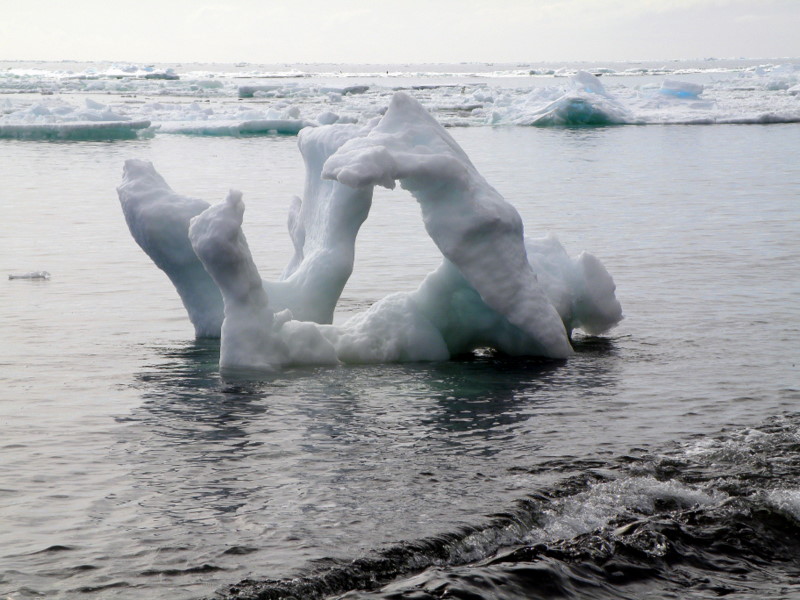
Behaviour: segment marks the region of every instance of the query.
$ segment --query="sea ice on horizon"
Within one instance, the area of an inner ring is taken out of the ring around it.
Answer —
[[[83,107],[76,107],[63,102],[49,103],[39,103],[14,111],[12,107],[4,111],[7,114],[0,118],[0,138],[27,139],[92,140],[99,139],[129,139],[137,137],[138,133],[150,127],[151,121],[144,119],[134,119],[113,110],[106,105],[86,99]]]
[[[119,139],[166,134],[229,136],[295,134],[303,127],[346,122],[366,123],[386,106],[392,93],[404,86],[415,91],[444,126],[528,126],[553,127],[666,124],[783,123],[800,122],[797,88],[800,83],[800,64],[741,65],[722,69],[710,63],[697,67],[678,62],[668,65],[633,66],[628,69],[593,68],[591,73],[566,67],[555,69],[518,68],[470,72],[462,67],[450,72],[427,68],[406,72],[357,70],[260,69],[242,71],[232,65],[229,70],[188,70],[183,66],[175,66],[180,72],[148,66],[95,64],[82,71],[48,70],[28,67],[0,69],[0,136],[22,138]],[[94,107],[67,104],[71,95],[92,95]]]
[[[363,126],[334,124],[301,131],[298,143],[307,167],[304,197],[290,206],[289,230],[296,251],[279,282],[264,282],[258,273],[242,230],[244,206],[240,192],[232,191],[225,202],[212,206],[176,195],[147,162],[126,161],[123,184],[118,188],[122,207],[135,240],[175,284],[199,335],[221,335],[221,369],[270,371],[287,365],[439,360],[487,346],[507,354],[565,358],[571,354],[570,333],[576,327],[595,335],[608,330],[623,318],[612,278],[598,260],[587,252],[572,260],[553,236],[538,240],[525,238],[520,215],[478,172],[452,137],[417,101],[403,93],[395,93],[384,116]],[[353,267],[355,238],[371,207],[373,186],[394,187],[397,180],[419,202],[425,227],[443,255],[443,263],[412,293],[393,293],[341,325],[331,325],[333,311]]]

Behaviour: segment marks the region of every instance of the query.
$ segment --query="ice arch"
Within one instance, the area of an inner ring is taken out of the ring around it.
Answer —
[[[488,346],[509,354],[565,358],[571,353],[570,332],[577,326],[594,335],[613,327],[622,317],[613,281],[599,260],[586,252],[572,260],[553,236],[541,240],[525,239],[520,214],[481,176],[452,137],[410,96],[397,92],[383,117],[365,126],[332,125],[301,131],[298,143],[306,164],[304,199],[295,198],[290,208],[289,231],[296,251],[279,282],[263,282],[252,259],[242,228],[244,208],[240,193],[233,190],[224,203],[214,206],[176,195],[148,163],[127,160],[119,197],[133,237],[175,284],[199,336],[221,335],[221,368],[268,370],[294,364],[436,360]],[[370,209],[374,185],[394,187],[396,180],[418,200],[426,229],[444,256],[443,262],[414,292],[392,294],[340,326],[330,325],[335,305],[353,267],[355,238]]]

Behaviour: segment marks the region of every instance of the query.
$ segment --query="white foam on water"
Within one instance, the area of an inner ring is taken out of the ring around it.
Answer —
[[[781,489],[768,492],[766,499],[767,503],[777,510],[792,517],[796,521],[800,522],[800,489]]]
[[[627,512],[650,515],[654,513],[658,502],[668,502],[682,509],[710,506],[723,502],[728,496],[720,492],[706,493],[676,481],[660,481],[651,477],[627,477],[618,480],[595,485],[586,491],[554,502],[552,507],[545,511],[543,524],[529,534],[530,541],[534,543],[547,540],[560,539],[569,539],[608,526],[614,519]]]

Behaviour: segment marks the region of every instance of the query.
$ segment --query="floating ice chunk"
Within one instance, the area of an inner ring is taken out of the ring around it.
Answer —
[[[665,79],[663,82],[659,91],[662,94],[679,98],[696,98],[703,92],[704,88],[703,84],[698,84],[668,79]]]
[[[107,106],[87,99],[83,108],[59,101],[35,104],[16,110],[8,110],[0,119],[0,138],[29,139],[98,140],[115,139],[134,139],[151,125],[150,120],[131,120],[128,116],[112,110]]]
[[[180,76],[171,68],[168,68],[163,70],[154,70],[147,72],[144,76],[145,79],[170,80],[179,80]]]
[[[528,263],[524,245],[522,221],[517,211],[484,180],[455,141],[420,104],[404,93],[395,93],[384,117],[366,137],[352,139],[327,161],[323,169],[323,176],[357,188],[376,185],[393,188],[397,179],[420,203],[425,228],[444,256],[455,265],[488,306],[505,317],[534,341],[540,355],[562,359],[572,353],[565,328],[556,310],[548,301]]]
[[[320,125],[327,125],[335,123],[340,119],[339,115],[330,111],[324,111],[317,115],[316,120]]]
[[[112,110],[106,105],[87,99],[86,100],[86,109],[79,111],[75,111],[76,117],[82,120],[91,121],[106,122],[129,121],[129,117]]]
[[[416,292],[390,294],[365,312],[353,317],[341,326],[321,325],[291,320],[287,311],[281,313],[280,323],[264,326],[271,318],[270,304],[260,289],[239,223],[240,203],[234,212],[228,199],[228,206],[213,207],[195,219],[190,233],[197,252],[211,273],[220,272],[219,283],[226,301],[226,324],[231,319],[231,326],[223,325],[222,346],[223,368],[227,370],[269,370],[289,364],[332,364],[336,362],[359,363],[442,360],[481,347],[493,347],[513,355],[540,354],[538,346],[532,345],[530,337],[486,304],[453,264],[447,260],[435,271],[428,276]],[[577,318],[570,301],[580,304],[582,287],[588,288],[593,281],[581,272],[582,255],[576,260],[569,260],[555,238],[548,238],[532,245],[533,252],[539,255],[538,264],[556,257],[541,273],[549,272],[553,279],[563,278],[577,287],[552,285],[547,289],[556,301],[560,295],[569,300],[564,306],[565,316],[575,322],[583,315],[592,315],[591,308],[586,308]],[[245,326],[248,319],[258,319],[258,325],[250,328]],[[619,312],[611,282],[610,297]],[[622,317],[618,312],[616,320],[603,326],[612,326]],[[202,232],[194,230],[204,223]]]
[[[598,126],[618,124],[629,122],[630,116],[627,110],[614,102],[599,97],[565,96],[546,107],[528,119],[530,125],[539,126]]]
[[[18,279],[27,280],[49,280],[51,277],[50,273],[46,271],[33,271],[35,272],[30,272],[18,274],[9,274],[8,277],[9,280],[14,280]]]
[[[605,88],[598,77],[586,71],[578,71],[575,75],[570,78],[570,82],[573,89],[580,90],[588,93],[592,93],[602,95],[607,95]]]
[[[528,117],[529,124],[539,126],[595,126],[626,123],[633,120],[628,110],[616,100],[609,95],[599,78],[592,74],[584,71],[580,71],[570,78],[570,83],[573,90]]]
[[[595,75],[580,70],[578,73],[570,77],[568,91],[541,88],[532,90],[524,96],[512,96],[505,100],[495,101],[495,108],[490,119],[493,124],[529,125],[545,127],[556,126],[600,126],[635,122],[634,118],[626,107],[609,93]]]
[[[50,139],[67,140],[88,140],[131,139],[136,138],[138,133],[150,128],[151,122],[146,120],[140,121],[111,121],[107,122],[99,121],[73,121],[49,123],[0,123],[0,138],[6,138],[32,140]]]
[[[238,87],[238,98],[252,98],[258,94],[279,92],[279,91],[287,89],[285,85],[247,85]]]
[[[316,125],[312,122],[301,119],[258,119],[242,121],[220,120],[210,121],[174,121],[162,123],[159,128],[160,133],[174,133],[207,136],[231,136],[238,137],[250,135],[297,135],[303,128]]]
[[[366,93],[369,89],[369,85],[357,85],[345,87],[342,91],[343,95],[356,95]]]
[[[178,195],[169,186],[149,162],[132,159],[126,161],[123,170],[123,181],[117,190],[122,209],[131,234],[137,243],[160,269],[164,271],[176,288],[194,326],[197,337],[219,337],[223,318],[223,301],[219,289],[204,268],[189,242],[188,233],[190,219],[210,207],[207,202]]]
[[[398,92],[383,117],[362,127],[338,124],[303,130],[298,138],[307,173],[304,197],[292,200],[287,227],[296,252],[279,282],[263,282],[254,264],[242,228],[244,205],[239,192],[231,192],[224,203],[214,206],[177,196],[147,162],[128,161],[119,195],[133,237],[175,283],[199,335],[221,334],[221,369],[270,370],[293,364],[438,360],[488,346],[509,354],[563,358],[570,355],[569,332],[577,326],[592,334],[610,329],[622,318],[611,277],[599,261],[586,253],[572,260],[553,236],[540,240],[524,239],[520,215],[484,180],[452,137],[413,98]],[[374,184],[394,187],[396,179],[419,201],[426,229],[445,257],[440,267],[426,277],[416,292],[392,294],[340,326],[329,325],[337,300],[352,271],[356,235],[370,209]]]
[[[91,99],[87,98],[85,101],[86,107],[90,109],[103,110],[107,109],[106,105],[104,105]]]

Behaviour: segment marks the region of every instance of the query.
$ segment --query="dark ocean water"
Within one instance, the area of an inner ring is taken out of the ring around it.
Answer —
[[[317,569],[315,574],[291,580],[271,581],[247,580],[221,591],[224,598],[314,598],[335,595],[342,598],[432,600],[442,598],[480,599],[569,598],[601,599],[622,598],[792,598],[800,596],[800,538],[798,478],[799,414],[772,418],[755,428],[737,428],[670,446],[657,456],[637,448],[612,460],[562,460],[540,465],[542,470],[565,473],[581,471],[516,502],[511,510],[493,516],[482,525],[391,547],[371,557]],[[567,521],[590,516],[598,520],[597,526],[570,538],[551,534]],[[516,537],[517,543],[492,552],[484,559],[470,560],[470,552],[486,553],[487,547],[506,544]],[[375,589],[394,579],[378,591],[355,591],[339,595],[345,589]]]
[[[584,128],[464,127],[450,130],[485,177],[521,212],[529,236],[556,233],[571,255],[587,249],[599,257],[614,277],[626,319],[604,338],[575,337],[576,355],[565,362],[512,359],[485,353],[443,363],[292,369],[258,380],[220,378],[216,343],[192,341],[192,328],[170,283],[136,246],[127,231],[115,193],[125,158],[151,159],[175,190],[216,203],[234,186],[246,194],[245,231],[263,276],[277,277],[292,252],[284,224],[290,197],[303,191],[302,164],[294,137],[202,137],[158,135],[149,139],[71,142],[0,140],[0,209],[0,380],[0,597],[13,599],[353,598],[798,598],[799,459],[800,209],[800,124],[770,125],[666,125]],[[380,190],[358,242],[355,272],[343,294],[337,318],[343,318],[393,291],[411,290],[440,262],[410,195]],[[6,274],[49,270],[50,280],[6,280]]]

